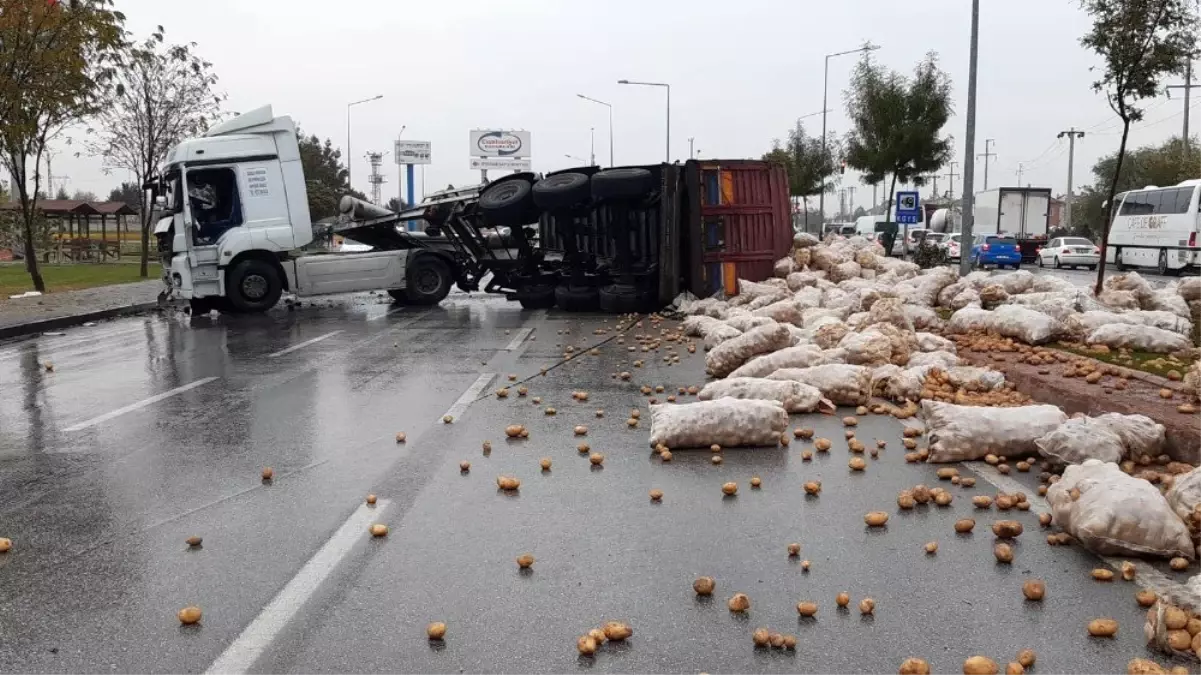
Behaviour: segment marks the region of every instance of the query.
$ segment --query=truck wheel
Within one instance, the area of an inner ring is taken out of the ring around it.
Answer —
[[[525,224],[533,220],[532,213],[534,209],[531,182],[524,180],[514,179],[496,183],[486,189],[479,199],[478,207],[487,217],[491,224],[500,226],[517,227]]]
[[[416,305],[435,305],[447,296],[453,283],[451,270],[444,260],[434,255],[426,254],[416,258],[408,267],[406,274],[406,286],[404,292],[407,302]]]
[[[270,263],[256,259],[247,259],[240,262],[226,275],[226,294],[230,305],[233,310],[240,313],[259,313],[267,311],[276,305],[282,293],[282,282],[278,269]]]
[[[1158,273],[1163,276],[1178,276],[1181,270],[1175,270],[1169,267],[1168,258],[1168,254],[1166,250],[1161,250],[1157,267]]]
[[[630,285],[614,284],[599,289],[600,310],[609,313],[623,314],[630,313],[646,313],[658,309],[655,293]]]
[[[549,309],[555,306],[556,299],[555,288],[548,285],[537,285],[520,288],[515,294],[516,298],[521,305],[523,309],[535,310],[538,309]]]
[[[591,187],[592,196],[598,200],[625,200],[641,198],[652,190],[654,186],[653,177],[649,170],[638,168],[620,168],[600,171],[592,176]]]
[[[600,306],[599,294],[596,287],[561,285],[555,288],[555,303],[558,308],[567,312],[585,312],[596,311]]]
[[[534,202],[541,209],[545,211],[554,211],[574,207],[588,202],[591,197],[590,178],[584,174],[572,172],[549,176],[537,182],[532,188]]]

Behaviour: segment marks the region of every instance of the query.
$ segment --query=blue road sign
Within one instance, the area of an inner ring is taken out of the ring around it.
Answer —
[[[903,224],[915,224],[920,222],[920,202],[919,193],[915,191],[903,191],[896,194],[896,222]]]

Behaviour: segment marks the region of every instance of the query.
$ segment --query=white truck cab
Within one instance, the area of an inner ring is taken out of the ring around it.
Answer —
[[[449,261],[443,256],[409,248],[348,253],[307,252],[299,250],[315,240],[295,126],[290,116],[275,117],[268,105],[216,125],[199,138],[187,139],[170,150],[155,187],[157,206],[165,212],[154,230],[163,256],[164,278],[170,293],[191,301],[194,309],[226,308],[242,312],[260,312],[272,308],[285,290],[301,296],[385,289],[399,300],[431,305],[446,296],[453,281]],[[417,258],[428,258],[419,274],[423,288],[412,289],[413,265]]]

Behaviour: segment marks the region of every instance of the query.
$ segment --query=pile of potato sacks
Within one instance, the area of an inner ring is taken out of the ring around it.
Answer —
[[[885,257],[878,245],[860,238],[820,240],[799,233],[791,255],[775,263],[775,277],[761,283],[739,281],[739,295],[726,299],[711,298],[680,303],[685,335],[703,338],[709,375],[732,383],[718,388],[707,403],[727,405],[726,416],[738,420],[737,399],[773,399],[788,412],[815,412],[832,405],[857,406],[907,419],[922,410],[931,439],[930,452],[914,453],[910,461],[957,461],[983,459],[1009,470],[996,454],[1009,455],[1023,471],[1042,459],[1042,495],[1053,491],[1064,466],[1111,461],[1115,476],[1106,473],[1104,505],[1072,510],[1089,485],[1061,489],[1064,505],[1055,520],[1065,531],[1047,537],[1050,544],[1100,545],[1106,536],[1141,536],[1132,525],[1150,514],[1166,524],[1149,535],[1171,543],[1192,537],[1185,552],[1167,544],[1151,552],[1185,562],[1194,557],[1201,520],[1201,472],[1163,457],[1164,427],[1144,416],[1069,417],[1051,406],[1035,406],[995,369],[964,366],[960,352],[989,353],[998,361],[1008,354],[1048,372],[1053,365],[1064,367],[1064,376],[1101,384],[1107,393],[1126,388],[1126,371],[1042,346],[1061,341],[1083,348],[1127,354],[1132,350],[1165,353],[1165,362],[1181,363],[1184,391],[1166,391],[1163,398],[1182,397],[1181,412],[1195,412],[1192,401],[1201,400],[1201,366],[1189,337],[1194,316],[1201,316],[1201,279],[1189,279],[1155,290],[1135,273],[1112,276],[1099,296],[1059,278],[1021,271],[997,276],[977,271],[961,279],[950,267],[922,270],[913,263]],[[1177,626],[1177,613],[1148,623],[1148,640],[1166,650],[1201,655],[1192,633]],[[690,447],[654,431],[672,427],[679,406],[651,406],[653,445],[660,448]],[[1014,407],[1012,424],[993,424],[978,440],[962,420],[998,417],[999,410],[980,417],[966,410]],[[688,443],[702,445],[710,431],[693,416]],[[720,429],[725,446],[762,444],[751,440],[749,416],[747,442],[739,443],[737,430]],[[931,424],[933,406],[943,406],[933,418],[954,420],[965,429],[935,429]],[[1120,542],[1114,554],[1147,555],[1135,542],[1123,549]],[[897,499],[902,508],[926,490],[904,491]],[[1098,458],[1091,447],[1094,434],[1108,454]],[[940,431],[944,447],[958,440],[951,452],[937,452]],[[1042,425],[1024,422],[1027,411],[1043,420]],[[1131,672],[1156,664],[1131,662]],[[801,400],[823,402],[798,411]],[[1156,485],[1149,495],[1137,485]],[[1107,521],[1113,531],[1097,533]],[[781,380],[796,386],[781,389]]]

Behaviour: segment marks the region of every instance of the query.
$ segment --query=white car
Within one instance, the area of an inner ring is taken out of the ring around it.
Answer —
[[[961,234],[956,233],[949,235],[939,243],[945,249],[948,260],[958,261],[960,257],[960,246]]]
[[[1099,263],[1100,253],[1099,248],[1087,239],[1079,237],[1059,237],[1052,240],[1038,250],[1036,263],[1040,267],[1052,266],[1057,269],[1068,267],[1074,268],[1084,266],[1091,270],[1095,270]]]

